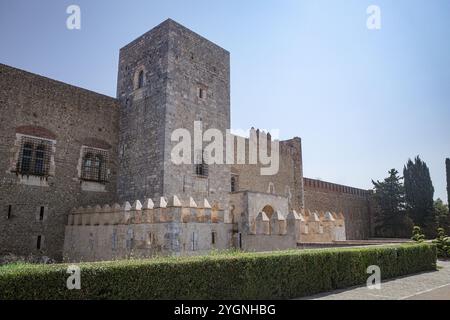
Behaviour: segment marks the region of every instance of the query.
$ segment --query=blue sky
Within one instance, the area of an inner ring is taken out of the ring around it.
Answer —
[[[450,156],[450,1],[378,0],[329,0],[239,1],[235,0],[95,1],[44,1],[0,0],[0,62],[115,97],[119,48],[169,17],[181,23],[231,52],[231,89],[232,127],[236,129],[255,127],[280,130],[281,139],[300,136],[303,143],[304,176],[364,188],[372,188],[371,179],[383,179],[391,167],[401,170],[408,159],[419,155],[428,163],[436,191],[434,195],[447,201],[445,193],[445,158]],[[81,30],[67,30],[66,25],[66,7],[75,3],[81,7]],[[373,31],[366,28],[366,9],[373,3],[381,8],[381,30]]]

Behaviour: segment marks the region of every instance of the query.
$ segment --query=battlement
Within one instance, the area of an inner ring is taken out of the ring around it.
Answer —
[[[343,185],[328,182],[315,179],[312,179],[304,177],[304,188],[314,189],[319,191],[330,192],[342,193],[354,195],[360,197],[366,197],[371,194],[371,191],[369,190],[360,189]]]
[[[250,227],[249,233],[255,235],[283,235],[292,234],[296,235],[298,242],[311,242],[312,239],[315,242],[329,242],[337,240],[345,240],[345,223],[344,215],[341,213],[317,211],[312,211],[308,210],[299,213],[294,210],[285,216],[276,210],[270,217],[264,212],[259,212]]]
[[[143,204],[138,200],[134,201],[132,205],[127,201],[120,205],[116,203],[110,206],[109,204],[101,206],[100,205],[75,208],[69,213],[67,225],[72,226],[118,225],[137,224],[148,224],[174,222],[187,223],[191,222],[206,223],[219,223],[224,222],[224,211],[216,206],[211,206],[208,200],[204,199],[198,206],[192,197],[184,204],[176,195],[169,198],[161,197],[155,202],[149,197]]]

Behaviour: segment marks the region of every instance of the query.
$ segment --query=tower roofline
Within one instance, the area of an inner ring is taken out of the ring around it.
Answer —
[[[142,34],[121,48],[120,51],[121,51],[133,46],[135,43],[151,35],[154,31],[158,29],[166,26],[169,28],[172,26],[176,26],[183,29],[188,32],[203,40],[204,41],[209,43],[228,54],[230,54],[231,53],[227,50],[208,39],[204,37],[183,25],[172,19],[171,18],[167,18],[167,19],[157,25],[148,31],[143,34]]]

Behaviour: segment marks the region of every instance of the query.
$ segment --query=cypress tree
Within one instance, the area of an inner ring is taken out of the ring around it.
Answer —
[[[417,156],[413,162],[410,158],[403,170],[404,176],[405,197],[407,212],[408,214],[413,221],[415,225],[421,227],[424,233],[428,238],[432,238],[436,233],[436,228],[437,224],[433,198],[434,194],[434,188],[430,176],[429,169],[425,163]]]
[[[447,185],[447,203],[449,206],[450,208],[450,158],[447,158],[446,161],[446,167]]]

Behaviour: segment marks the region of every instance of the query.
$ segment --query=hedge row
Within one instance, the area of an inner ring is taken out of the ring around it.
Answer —
[[[365,272],[368,266],[377,264],[380,268],[382,280],[403,275],[436,269],[436,247],[428,244],[410,244],[393,246],[361,248],[348,248],[312,250],[296,250],[267,253],[238,253],[185,258],[169,258],[149,260],[132,260],[78,264],[81,269],[81,290],[67,290],[67,264],[46,265],[13,265],[0,267],[0,300],[5,299],[282,299],[299,297],[365,283],[369,275]]]

